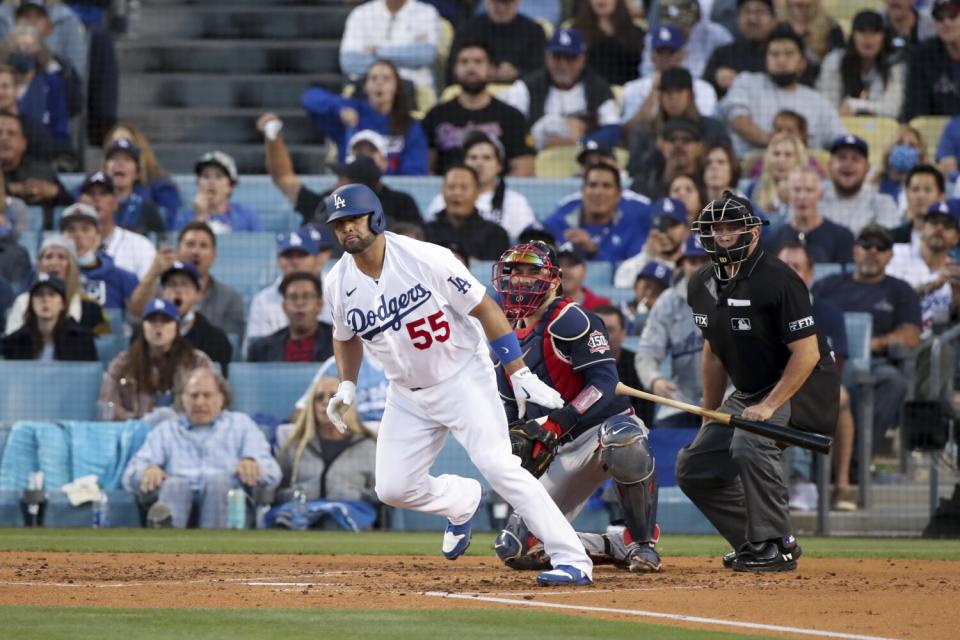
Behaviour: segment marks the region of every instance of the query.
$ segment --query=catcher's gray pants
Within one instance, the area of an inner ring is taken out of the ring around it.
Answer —
[[[792,532],[788,509],[788,491],[782,468],[782,449],[771,439],[712,422],[703,426],[692,443],[681,450],[677,457],[676,472],[678,485],[732,546],[736,550],[746,541],[757,542],[786,536]],[[720,407],[720,411],[738,415],[745,408],[759,402],[765,394],[750,396],[735,391]],[[768,422],[787,426],[790,415],[790,402],[777,409]]]
[[[175,528],[185,528],[188,524],[191,512],[195,506],[198,510],[198,527],[203,528],[227,528],[227,494],[231,489],[241,487],[238,478],[232,474],[218,474],[204,477],[204,489],[195,491],[191,488],[190,481],[185,477],[170,476],[165,479],[159,489],[158,501],[165,503],[171,509],[172,523]]]

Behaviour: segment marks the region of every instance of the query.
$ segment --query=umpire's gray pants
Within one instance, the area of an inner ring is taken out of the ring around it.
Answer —
[[[191,512],[195,506],[198,510],[198,527],[203,528],[227,528],[227,494],[231,489],[240,487],[239,479],[234,474],[218,474],[205,477],[203,489],[197,490],[192,489],[189,480],[183,477],[169,476],[161,483],[157,500],[164,503],[171,509],[172,523],[175,528],[185,528],[189,521]]]
[[[703,426],[692,443],[681,450],[677,457],[676,472],[678,485],[732,546],[736,550],[746,541],[757,542],[782,537],[791,533],[788,505],[788,492],[782,469],[782,449],[771,439],[712,422]],[[760,402],[766,393],[750,396],[735,391],[720,407],[720,411],[738,415],[746,407]],[[790,402],[777,409],[768,422],[787,426],[790,415]]]

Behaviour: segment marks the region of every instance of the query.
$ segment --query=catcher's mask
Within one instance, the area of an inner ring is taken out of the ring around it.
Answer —
[[[729,191],[725,191],[721,197],[707,204],[692,225],[692,230],[699,234],[701,245],[713,261],[716,277],[723,282],[736,276],[742,263],[749,257],[753,238],[752,229],[769,223],[756,215],[750,202],[746,199],[735,195]],[[720,223],[739,225],[739,230],[731,232],[737,235],[736,242],[725,248],[719,244],[713,226]],[[728,266],[732,267],[729,276],[725,269]]]
[[[540,240],[516,245],[505,251],[493,266],[492,273],[493,286],[500,296],[501,305],[509,321],[515,322],[530,315],[540,307],[544,300],[554,289],[559,287],[560,273],[555,252],[550,246]]]

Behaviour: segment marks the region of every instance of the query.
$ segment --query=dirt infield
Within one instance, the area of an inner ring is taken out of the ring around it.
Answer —
[[[716,623],[644,616],[636,612],[650,612],[890,638],[956,639],[960,625],[960,564],[947,561],[802,559],[799,572],[774,575],[737,574],[721,569],[718,558],[674,558],[666,560],[663,574],[634,575],[609,567],[597,567],[594,587],[552,590],[536,589],[533,574],[505,571],[493,557],[465,557],[453,563],[432,557],[153,554],[0,553],[0,605],[33,605],[133,607],[414,608],[564,606],[563,613],[789,637],[800,634],[766,628],[717,627]]]

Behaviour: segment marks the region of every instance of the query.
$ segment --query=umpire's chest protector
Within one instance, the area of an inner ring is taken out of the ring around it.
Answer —
[[[816,335],[820,358],[814,369],[790,401],[790,422],[795,428],[821,433],[832,433],[835,428],[839,404],[839,375],[830,349],[815,320],[809,292],[801,279],[784,263],[760,250],[746,262],[737,277],[722,286],[713,276],[712,266],[708,265],[693,277],[688,288],[688,299],[696,325],[710,343],[712,352],[719,358],[737,390],[748,395],[765,395],[781,378],[791,355],[788,345],[796,340]]]

